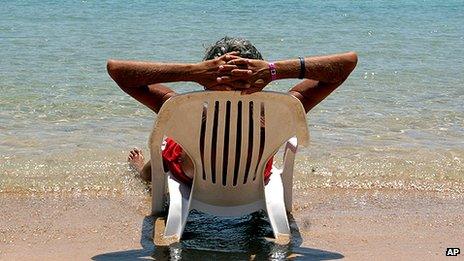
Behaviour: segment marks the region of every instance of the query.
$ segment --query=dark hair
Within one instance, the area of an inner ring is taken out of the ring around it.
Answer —
[[[263,60],[261,53],[257,50],[255,46],[253,46],[249,40],[242,38],[235,38],[226,36],[221,39],[214,44],[207,48],[205,53],[204,60],[210,60],[220,56],[226,53],[234,51],[238,51],[240,57],[245,58],[254,59],[258,59]]]

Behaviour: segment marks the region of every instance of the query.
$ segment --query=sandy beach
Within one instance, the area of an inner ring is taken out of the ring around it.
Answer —
[[[446,247],[462,247],[464,226],[464,201],[461,195],[407,191],[368,191],[332,189],[317,189],[297,192],[295,198],[292,227],[293,240],[290,246],[284,247],[275,246],[264,250],[222,253],[196,246],[155,247],[152,241],[153,219],[147,215],[149,211],[149,198],[94,196],[71,197],[62,195],[26,197],[2,194],[0,201],[1,208],[0,219],[0,260],[28,259],[33,260],[61,260],[65,259],[78,260],[128,260],[153,257],[157,260],[166,260],[176,255],[188,260],[200,257],[208,259],[229,260],[234,258],[240,260],[268,258],[272,256],[279,258],[293,257],[297,260],[321,260],[345,258],[351,260],[409,260],[413,259],[432,260],[446,259],[445,253]],[[189,238],[194,238],[200,234],[190,233]],[[199,228],[189,228],[193,232]]]

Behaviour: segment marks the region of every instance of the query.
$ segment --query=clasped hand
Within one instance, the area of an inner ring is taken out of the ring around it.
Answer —
[[[238,56],[239,52],[230,52],[212,60],[205,61],[198,64],[201,68],[201,77],[197,82],[203,85],[208,90],[229,90],[240,90],[243,94],[247,94],[260,91],[271,81],[271,78],[269,68],[269,63],[263,60],[249,59]]]

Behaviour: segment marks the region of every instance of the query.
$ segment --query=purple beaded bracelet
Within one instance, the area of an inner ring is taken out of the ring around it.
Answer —
[[[274,63],[269,63],[269,67],[271,76],[271,81],[273,81],[277,79],[277,75],[276,68]]]

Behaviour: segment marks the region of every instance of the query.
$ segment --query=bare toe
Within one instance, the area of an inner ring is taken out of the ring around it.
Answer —
[[[139,173],[141,173],[144,165],[144,158],[142,153],[140,149],[135,148],[129,152],[128,161],[131,167],[132,167]]]

